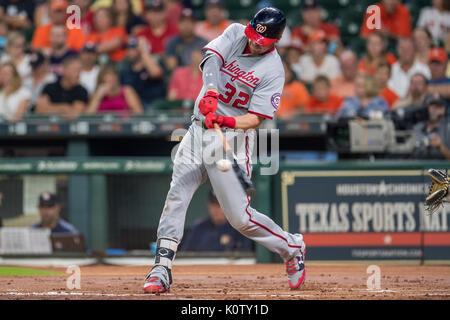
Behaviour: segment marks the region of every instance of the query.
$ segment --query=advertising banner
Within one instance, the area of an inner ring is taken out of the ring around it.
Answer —
[[[414,260],[431,259],[450,259],[450,234],[448,224],[448,216],[449,210],[444,207],[431,216],[425,214],[423,202],[428,189],[429,180],[422,170],[317,170],[313,171],[284,171],[281,175],[283,227],[291,232],[303,234],[307,245],[308,259],[323,260],[410,259]]]

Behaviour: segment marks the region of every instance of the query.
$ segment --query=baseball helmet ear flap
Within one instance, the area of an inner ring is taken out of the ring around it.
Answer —
[[[274,43],[281,38],[285,28],[286,24],[286,18],[283,12],[277,8],[269,7],[265,7],[257,12],[246,28],[245,31],[246,36],[253,41],[263,46],[268,46]]]

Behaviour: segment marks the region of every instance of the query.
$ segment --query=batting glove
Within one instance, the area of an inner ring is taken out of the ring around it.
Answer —
[[[220,127],[235,128],[236,122],[235,118],[233,117],[227,117],[219,115],[217,115],[213,113],[208,113],[205,118],[205,126],[209,129],[215,128],[214,127],[214,123],[217,123]]]
[[[217,109],[218,99],[218,95],[216,92],[212,91],[208,90],[210,91],[207,91],[204,97],[200,100],[199,105],[199,109],[202,114],[206,116],[209,113],[215,113]]]

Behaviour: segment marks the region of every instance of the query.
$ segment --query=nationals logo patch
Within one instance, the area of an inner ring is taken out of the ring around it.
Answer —
[[[267,27],[260,24],[257,24],[256,29],[257,32],[261,34],[262,33],[264,33],[267,29]]]
[[[281,95],[280,93],[275,93],[271,98],[271,102],[273,107],[274,107],[276,111],[280,105]]]

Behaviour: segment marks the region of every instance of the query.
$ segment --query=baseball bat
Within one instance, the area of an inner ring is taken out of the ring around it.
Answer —
[[[214,123],[214,128],[217,134],[222,141],[222,145],[225,152],[228,158],[232,157],[232,164],[233,170],[238,180],[246,194],[251,197],[256,194],[256,190],[250,178],[246,175],[238,164],[233,154],[232,150],[225,137],[220,127],[217,123]]]

